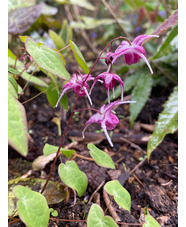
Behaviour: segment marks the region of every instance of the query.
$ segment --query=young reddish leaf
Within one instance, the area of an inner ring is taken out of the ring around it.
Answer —
[[[178,23],[178,10],[174,10],[176,11],[166,20],[155,30],[156,31],[152,33],[155,35],[159,35],[164,32],[168,30],[168,29],[172,27]]]

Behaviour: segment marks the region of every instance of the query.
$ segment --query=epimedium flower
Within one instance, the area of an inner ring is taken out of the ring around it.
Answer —
[[[90,74],[87,79],[86,79],[87,75],[81,75],[80,73],[78,74],[74,73],[76,74],[73,74],[69,82],[66,83],[63,87],[62,92],[57,102],[55,107],[57,107],[59,103],[59,102],[64,94],[66,92],[70,89],[74,89],[72,90],[78,95],[79,92],[79,96],[82,97],[86,95],[88,98],[91,105],[92,105],[92,102],[90,97],[88,93],[89,86],[88,86],[87,82],[94,79]],[[87,80],[86,81],[82,87],[82,85],[85,79]]]
[[[103,83],[106,90],[107,90],[108,102],[109,104],[110,102],[110,95],[109,90],[112,89],[113,93],[113,97],[115,97],[115,95],[114,88],[116,80],[120,83],[121,91],[121,99],[123,102],[123,97],[124,83],[118,75],[114,73],[113,73],[106,72],[102,73],[95,78],[91,88],[89,94],[91,94],[93,87],[94,87],[96,82],[101,80],[98,79],[103,79]]]
[[[130,103],[134,103],[137,101],[121,101],[117,100],[109,104],[101,106],[101,107],[96,114],[92,115],[89,119],[85,124],[85,126],[82,133],[83,139],[84,137],[84,133],[87,128],[90,124],[95,123],[99,124],[104,131],[106,137],[111,147],[113,147],[113,144],[108,134],[107,130],[112,130],[116,127],[119,122],[119,120],[115,113],[112,109],[116,106],[123,104]]]
[[[129,65],[134,64],[140,61],[141,57],[143,59],[149,68],[151,73],[153,74],[153,71],[146,57],[146,53],[144,48],[142,47],[142,43],[147,39],[155,37],[160,37],[157,35],[140,35],[136,37],[130,45],[130,43],[126,41],[122,41],[121,45],[116,49],[114,53],[110,51],[108,52],[107,53],[105,57],[109,59],[106,59],[105,61],[108,66],[112,61],[112,65],[117,59],[118,58],[123,55],[124,57],[125,63]],[[109,60],[110,58],[110,62]]]

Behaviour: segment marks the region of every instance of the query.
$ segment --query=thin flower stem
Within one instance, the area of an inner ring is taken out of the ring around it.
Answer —
[[[22,70],[22,72],[21,72],[17,75],[15,76],[19,77],[24,71],[28,69],[33,62],[33,60],[29,65]]]
[[[22,104],[24,104],[34,99],[43,93],[47,91],[45,90],[43,91],[42,91],[33,97],[21,103]]]
[[[63,48],[59,50],[56,51],[59,52],[60,52],[65,49],[69,47],[71,45],[69,44]]]
[[[103,53],[113,41],[120,39],[124,39],[128,41],[131,44],[129,40],[125,37],[121,36],[110,41],[106,46],[101,52],[94,63],[94,64],[90,70],[82,84],[80,89],[78,93],[73,107],[72,112],[68,121],[65,129],[61,139],[60,144],[57,151],[56,156],[51,167],[49,174],[45,183],[42,189],[41,194],[44,191],[50,179],[52,174],[58,157],[65,137],[67,133],[69,127],[74,114],[77,103],[80,96],[80,92],[86,81],[91,73],[95,67],[100,58]]]

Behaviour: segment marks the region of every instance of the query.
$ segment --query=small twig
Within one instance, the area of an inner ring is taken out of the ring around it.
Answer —
[[[37,64],[34,70],[33,70],[28,80],[23,88],[21,93],[19,94],[18,99],[20,99],[21,95],[22,95],[24,90],[25,90],[27,86],[30,81],[30,80],[38,66]],[[18,76],[22,74],[24,70],[21,72],[22,73],[18,75]],[[32,61],[31,63],[33,63]],[[26,68],[25,67],[25,69],[26,69]]]
[[[145,154],[147,153],[141,148],[141,147],[134,143],[126,139],[127,138],[120,137],[121,140],[125,141],[125,142],[130,144],[131,145],[135,148],[139,149],[140,150]]]
[[[92,194],[88,202],[88,204],[89,204],[94,196],[104,184],[105,182],[106,181],[102,181],[101,183],[97,188]]]
[[[147,159],[148,158],[144,158],[139,164],[135,166],[136,167],[132,169],[129,174],[132,175],[136,169],[137,169],[142,165],[144,164]]]
[[[73,157],[73,161],[76,157],[80,157],[79,158],[91,161],[95,161],[93,160],[95,159],[91,158],[77,154],[76,152]]]
[[[122,30],[123,31],[125,35],[127,35],[128,38],[132,39],[131,35],[126,31],[119,21],[116,15],[110,6],[105,0],[101,0],[102,2],[108,10],[112,16],[115,20],[116,22]]]
[[[16,75],[17,78],[26,70],[28,69],[33,62],[33,61],[29,63],[18,75]]]
[[[111,203],[111,201],[106,191],[103,189],[103,195],[104,201],[111,215],[116,222],[122,221],[121,220],[115,211]],[[126,225],[121,225],[124,227],[129,227]]]
[[[22,104],[24,104],[34,99],[43,93],[47,91],[45,90],[43,91],[42,91],[33,97],[21,103]]]

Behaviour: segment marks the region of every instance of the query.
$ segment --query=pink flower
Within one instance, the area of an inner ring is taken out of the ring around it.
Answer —
[[[104,132],[111,147],[113,147],[113,144],[108,134],[107,130],[112,130],[116,127],[119,122],[119,120],[115,114],[113,113],[115,113],[112,109],[116,106],[121,104],[130,103],[134,103],[137,101],[120,101],[118,100],[116,101],[106,105],[105,104],[99,109],[98,113],[95,114],[90,117],[89,119],[85,124],[85,126],[82,133],[84,139],[84,133],[86,129],[90,124],[95,123],[99,124],[104,131]]]
[[[116,59],[122,55],[124,55],[124,57],[125,63],[129,65],[134,64],[140,61],[141,57],[143,59],[149,68],[151,73],[153,74],[152,68],[151,67],[146,57],[146,53],[143,47],[142,46],[142,42],[143,44],[144,40],[154,37],[160,37],[157,35],[140,35],[135,38],[131,44],[131,45],[126,41],[122,41],[121,45],[116,49],[114,53],[112,52],[108,52],[105,57],[110,59],[112,61],[112,65],[116,60]],[[105,60],[106,64],[109,65],[110,63],[111,62],[107,59]]]
[[[63,90],[62,93],[59,98],[57,102],[55,107],[57,107],[60,100],[64,94],[68,90],[72,88],[74,92],[78,95],[79,92],[79,96],[82,97],[86,95],[88,98],[91,105],[92,105],[92,102],[90,97],[88,93],[89,86],[88,86],[87,82],[91,80],[95,80],[94,79],[90,74],[88,77],[86,81],[83,86],[82,88],[82,86],[84,79],[88,76],[86,75],[81,75],[80,72],[78,76],[78,74],[73,74],[69,82],[68,82],[63,86]],[[81,87],[81,92],[80,90]]]
[[[110,103],[110,98],[109,89],[112,89],[113,91],[113,97],[115,97],[114,88],[116,80],[120,83],[121,91],[121,100],[123,100],[123,94],[124,84],[120,77],[117,74],[113,73],[106,72],[102,73],[95,78],[89,93],[90,95],[95,84],[101,77],[103,80],[103,82],[105,87],[107,91],[108,99],[108,103]]]

